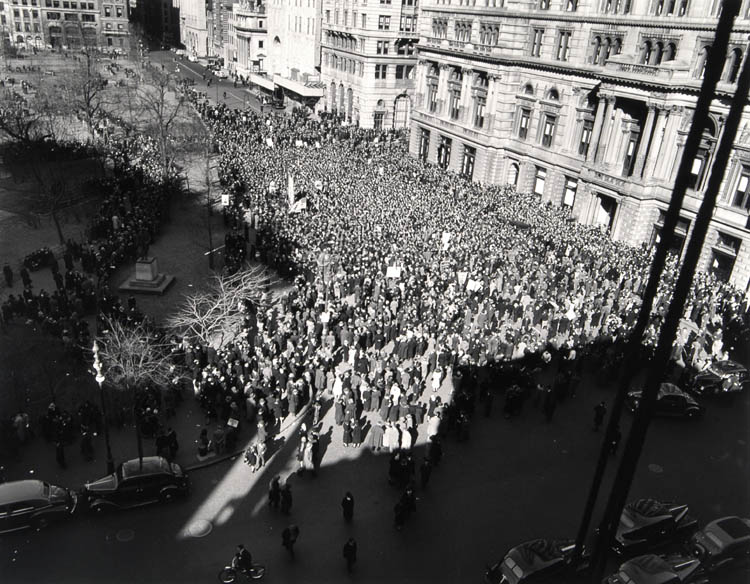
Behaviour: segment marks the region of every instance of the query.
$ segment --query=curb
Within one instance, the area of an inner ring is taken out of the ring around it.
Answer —
[[[190,472],[203,469],[234,458],[244,453],[245,449],[244,448],[231,453],[225,454],[211,459],[194,464],[190,466],[185,466],[183,470]],[[288,428],[299,420],[306,416],[310,409],[310,403],[308,402],[293,420],[280,427],[279,431],[276,435],[280,435]]]

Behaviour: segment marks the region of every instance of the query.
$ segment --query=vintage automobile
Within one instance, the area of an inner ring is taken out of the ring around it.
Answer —
[[[669,543],[682,538],[687,538],[698,529],[698,521],[688,514],[688,506],[684,505],[661,502],[654,499],[645,498],[634,501],[625,506],[621,515],[613,546],[614,551],[619,555],[632,555],[649,551],[661,545]]]
[[[524,584],[532,582],[538,582],[553,581],[563,573],[573,573],[585,567],[587,563],[587,554],[584,549],[582,562],[576,564],[572,562],[575,545],[575,540],[560,540],[536,539],[521,544],[509,550],[503,559],[488,567],[485,573],[485,581],[490,584]]]
[[[604,579],[602,584],[707,584],[709,580],[705,577],[700,560],[693,557],[677,554],[665,556],[659,556],[651,554],[636,557],[623,563],[619,568],[617,572]]]
[[[692,419],[701,417],[705,412],[705,408],[701,405],[691,396],[683,391],[675,385],[670,383],[662,383],[659,388],[654,413],[655,416],[669,417],[679,417]],[[640,402],[642,395],[642,390],[636,390],[628,393],[625,404],[632,413],[636,410]]]
[[[713,362],[708,368],[693,375],[688,386],[691,391],[698,395],[728,395],[739,393],[750,386],[750,376],[746,367],[736,362],[729,360]]]
[[[189,491],[189,482],[187,476],[179,465],[168,462],[164,457],[152,456],[143,458],[142,465],[137,458],[119,465],[115,472],[100,479],[86,484],[82,491],[82,495],[89,509],[99,512],[108,510],[137,507],[157,502],[168,502],[177,497],[186,495]]]
[[[728,516],[713,521],[707,524],[705,528],[695,533],[689,542],[694,556],[700,559],[706,570],[713,571],[725,567],[747,565],[750,561],[750,519],[733,516]]]
[[[215,70],[214,69],[214,74],[217,78],[224,79],[229,78],[229,73],[225,70],[220,68]]]
[[[69,518],[76,510],[78,500],[76,494],[65,488],[57,486],[38,480],[22,480],[6,482],[0,485],[0,533],[7,533],[28,528],[42,529],[52,522]]]

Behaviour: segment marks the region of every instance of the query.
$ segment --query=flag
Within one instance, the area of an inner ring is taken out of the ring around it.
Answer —
[[[297,213],[303,211],[301,210],[306,210],[307,206],[307,197],[303,197],[297,201],[290,206],[289,213]]]
[[[288,174],[288,181],[287,188],[288,200],[290,208],[294,206],[295,200],[295,189],[293,176],[290,174]]]

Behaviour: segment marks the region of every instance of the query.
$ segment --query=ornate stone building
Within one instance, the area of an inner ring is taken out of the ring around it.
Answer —
[[[323,0],[321,80],[325,87],[325,99],[319,104],[321,109],[341,114],[349,121],[366,128],[405,128],[409,125],[416,66],[416,52],[418,17],[418,0],[370,0],[369,6],[367,0]]]
[[[260,2],[253,4],[243,2],[234,5],[232,22],[234,50],[228,62],[233,69],[238,75],[247,76],[251,74],[259,74],[265,72],[265,63],[267,56],[267,17],[264,3]]]
[[[607,229],[614,239],[651,245],[657,242],[697,97],[721,4],[721,0],[423,0],[420,20],[415,109],[412,115],[410,148],[413,155],[483,182],[510,184],[536,193],[545,201],[568,208],[577,221]],[[710,270],[747,291],[750,271],[750,115],[748,111],[733,151],[701,259],[701,269]],[[695,217],[750,35],[750,2],[744,0],[740,17],[736,22],[729,54],[698,157],[693,161],[690,185],[680,219],[675,251],[682,254]]]

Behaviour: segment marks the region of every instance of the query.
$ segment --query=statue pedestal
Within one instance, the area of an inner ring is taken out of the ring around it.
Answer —
[[[119,286],[119,290],[125,292],[136,292],[150,294],[163,294],[174,281],[174,276],[158,272],[158,260],[154,257],[148,256],[137,259],[136,263],[134,276],[128,279]]]

